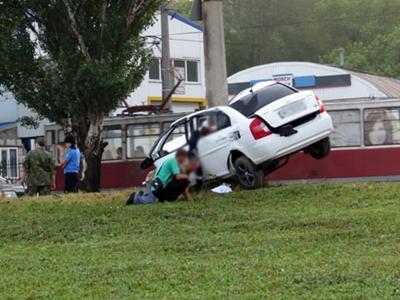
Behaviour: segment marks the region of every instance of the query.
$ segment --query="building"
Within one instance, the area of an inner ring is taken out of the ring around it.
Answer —
[[[178,88],[175,94],[172,98],[172,110],[177,113],[184,112],[189,112],[206,106],[205,91],[204,57],[203,40],[203,31],[201,26],[194,22],[170,10],[169,14],[170,50],[172,63],[177,78],[182,77],[184,80]],[[142,83],[128,98],[129,105],[152,104],[157,104],[161,103],[162,95],[161,68],[161,46],[160,42],[161,34],[161,16],[158,15],[155,23],[142,34],[147,37],[149,44],[152,48],[154,58],[153,58],[151,66]],[[121,108],[116,112],[121,112]]]
[[[10,93],[3,93],[0,99],[0,175],[11,179],[15,179],[19,177],[19,171],[20,161],[24,155],[22,140],[19,139],[17,133],[17,105],[14,99]]]
[[[229,91],[230,97],[260,81],[271,80],[279,81],[299,89],[311,89],[324,101],[344,99],[357,99],[400,98],[400,81],[395,79],[384,77],[347,69],[307,62],[278,62],[254,67],[239,72],[229,77]]]

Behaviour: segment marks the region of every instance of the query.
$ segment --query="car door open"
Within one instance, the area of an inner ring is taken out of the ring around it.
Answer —
[[[208,133],[200,138],[198,145],[198,153],[205,178],[211,178],[223,176],[229,174],[228,159],[230,152],[230,146],[233,140],[234,129],[228,116],[220,111],[211,111],[195,117],[195,120],[198,130]]]
[[[188,141],[188,134],[187,121],[183,121],[178,124],[173,125],[170,130],[168,130],[160,140],[154,149],[151,155],[153,160],[156,167],[160,166],[163,162],[169,158],[173,157],[178,149],[187,147]]]

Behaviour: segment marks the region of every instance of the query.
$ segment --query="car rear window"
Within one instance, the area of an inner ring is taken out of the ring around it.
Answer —
[[[297,91],[286,86],[281,84],[275,84],[264,88],[257,91],[252,94],[246,96],[240,100],[236,101],[229,105],[231,107],[235,109],[247,117],[253,116],[259,109],[276,101],[277,100],[290,95],[296,93]]]

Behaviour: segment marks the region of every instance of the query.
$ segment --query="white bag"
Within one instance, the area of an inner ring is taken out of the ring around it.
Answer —
[[[223,183],[223,184],[217,187],[212,189],[211,191],[215,193],[222,194],[229,193],[233,192],[233,191],[229,185],[225,183]]]

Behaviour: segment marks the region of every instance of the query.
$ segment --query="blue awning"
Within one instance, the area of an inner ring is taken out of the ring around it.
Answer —
[[[13,121],[9,122],[4,122],[0,123],[0,129],[6,128],[8,127],[12,127],[17,125],[17,122],[16,121]]]

